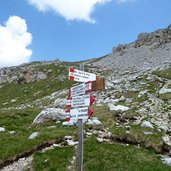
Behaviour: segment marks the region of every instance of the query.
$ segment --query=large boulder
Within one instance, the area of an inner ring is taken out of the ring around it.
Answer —
[[[126,111],[130,109],[130,108],[125,106],[119,105],[115,106],[114,104],[108,103],[109,110],[111,111],[115,110],[113,111]]]
[[[89,121],[85,124],[89,125],[93,125],[91,126],[96,125],[102,125],[102,121],[101,123],[98,119],[99,118],[93,117],[92,118],[87,120]]]
[[[36,73],[36,80],[43,80],[47,78],[47,76],[44,72],[40,72],[40,71]]]
[[[41,124],[49,121],[55,121],[61,119],[65,119],[65,110],[58,108],[47,108],[40,112],[34,120],[32,124],[33,125]]]
[[[154,129],[152,128],[154,128],[152,124],[148,121],[144,120],[141,124],[141,127],[150,128]]]
[[[171,85],[171,81],[167,81],[169,82],[166,82],[164,86],[162,87],[163,88],[159,90],[159,94],[170,94],[171,92],[171,87],[170,89]]]

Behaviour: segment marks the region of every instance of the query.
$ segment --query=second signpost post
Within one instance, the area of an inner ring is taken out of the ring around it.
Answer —
[[[83,171],[83,120],[85,121],[92,116],[93,110],[89,107],[94,101],[94,97],[91,95],[84,95],[87,93],[92,91],[103,90],[105,87],[104,79],[98,79],[98,77],[94,74],[86,72],[84,72],[84,64],[80,64],[80,70],[75,70],[77,69],[71,68],[69,70],[69,79],[74,81],[81,82],[83,83],[73,87],[69,90],[69,96],[67,99],[66,107],[68,108],[72,108],[73,106],[73,109],[67,109],[66,112],[66,120],[73,120],[73,121],[78,123],[78,161],[77,165],[78,167],[78,171]]]

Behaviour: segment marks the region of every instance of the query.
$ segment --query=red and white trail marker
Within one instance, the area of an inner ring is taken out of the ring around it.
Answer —
[[[83,82],[94,81],[98,79],[98,76],[95,74],[86,72],[72,68],[70,68],[69,71],[69,80],[78,81],[79,82]]]
[[[72,97],[67,98],[66,105],[67,108],[72,107],[81,107],[90,106],[95,100],[93,96],[89,94],[89,95],[78,96]]]
[[[66,120],[69,121],[71,119],[86,119],[86,120],[90,117],[92,116],[93,112],[93,110],[89,107],[81,107],[83,108],[78,108],[70,109],[66,110]]]
[[[90,82],[84,82],[86,83],[82,83],[76,86],[70,88],[69,91],[69,97],[72,97],[85,94],[86,93],[88,93],[92,91],[92,83]]]
[[[70,112],[70,110],[68,109],[64,112],[66,113],[65,120],[68,121],[72,120],[77,121],[78,121],[78,115],[76,113],[74,116],[74,113],[71,117]]]

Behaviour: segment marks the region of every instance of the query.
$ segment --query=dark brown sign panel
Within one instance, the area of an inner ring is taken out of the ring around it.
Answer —
[[[92,81],[92,91],[97,91],[106,89],[105,88],[105,79],[103,78],[101,78],[95,81]]]

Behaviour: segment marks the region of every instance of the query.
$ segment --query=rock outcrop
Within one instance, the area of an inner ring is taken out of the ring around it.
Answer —
[[[52,71],[49,69],[44,69],[42,70],[38,68],[40,68],[44,65],[48,65],[53,63],[57,65],[62,62],[58,61],[54,61],[52,62],[35,62],[28,64],[24,64],[19,66],[13,67],[6,67],[0,68],[0,84],[4,83],[8,83],[15,82],[13,83],[23,84],[36,81],[43,80],[47,78],[48,76]]]
[[[56,108],[47,108],[40,112],[34,120],[32,124],[35,125],[44,123],[50,121],[55,121],[61,119],[65,119],[65,110]]]
[[[97,67],[101,69],[102,68],[105,70],[111,70],[115,78],[120,78],[122,76],[129,74],[139,73],[156,70],[167,68],[171,66],[171,25],[170,25],[165,29],[161,29],[151,33],[143,33],[139,34],[137,39],[136,41],[129,44],[119,45],[118,47],[114,47],[111,54],[110,54],[106,57],[94,62],[92,65]]]
[[[171,25],[169,25],[168,28],[164,29],[160,29],[154,32],[150,33],[143,33],[139,34],[137,39],[135,43],[135,47],[137,48],[144,45],[147,46],[153,45],[153,48],[158,48],[158,47],[167,43],[171,43]]]

